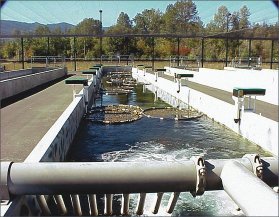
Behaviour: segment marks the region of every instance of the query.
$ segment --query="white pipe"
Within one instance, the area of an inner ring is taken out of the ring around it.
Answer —
[[[224,165],[221,175],[223,187],[226,192],[242,210],[246,215],[251,216],[278,216],[278,194],[271,188],[260,179],[251,172],[242,164],[236,161],[232,160]]]

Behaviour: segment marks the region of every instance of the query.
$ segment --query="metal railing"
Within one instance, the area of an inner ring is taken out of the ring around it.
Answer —
[[[169,67],[174,67],[184,69],[194,69],[194,71],[198,70],[198,69],[200,66],[201,59],[197,55],[197,58],[195,59],[191,59],[187,56],[170,56],[169,59]]]
[[[60,56],[31,56],[31,60],[30,58],[31,64],[31,68],[40,65],[44,65],[46,67],[64,67],[65,65],[65,61],[64,57]]]
[[[236,58],[232,59],[232,61],[230,65],[233,67],[238,68],[255,69],[261,69],[262,67],[262,58],[260,57],[248,57],[244,58],[242,57],[238,57],[240,58]]]
[[[48,195],[53,196],[60,214],[66,214],[68,209],[65,204],[62,195],[70,195],[73,210],[76,215],[82,215],[82,212],[79,195],[87,195],[88,203],[91,215],[98,215],[96,194],[105,194],[104,202],[105,206],[104,214],[113,215],[112,203],[114,194],[123,194],[122,199],[122,214],[129,214],[129,194],[135,193],[139,193],[139,199],[136,213],[139,215],[143,214],[145,198],[147,193],[157,193],[157,198],[153,211],[156,215],[160,206],[161,200],[164,192],[173,192],[167,208],[167,213],[172,213],[179,196],[180,192],[190,192],[194,196],[201,195],[206,191],[224,189],[241,208],[249,214],[250,210],[245,203],[242,205],[239,198],[245,198],[244,200],[253,201],[253,205],[262,209],[262,213],[274,214],[274,209],[266,210],[268,206],[261,206],[262,200],[253,199],[255,194],[268,196],[270,204],[278,203],[278,194],[274,191],[269,191],[270,187],[278,186],[278,160],[274,158],[266,158],[260,159],[259,155],[246,155],[241,159],[229,160],[205,160],[199,156],[188,161],[178,162],[96,162],[74,163],[23,163],[1,162],[1,200],[10,200],[16,196],[25,195],[37,195],[37,201],[44,215],[52,215],[46,199],[44,195]],[[253,189],[256,193],[245,194],[241,191],[234,190],[238,185],[247,190]],[[229,173],[234,170],[241,172]]]
[[[117,54],[115,55],[102,55],[101,58],[101,64],[108,63],[108,64],[121,65],[121,63],[124,64],[128,65],[130,62],[133,66],[134,58],[132,55],[123,55]]]

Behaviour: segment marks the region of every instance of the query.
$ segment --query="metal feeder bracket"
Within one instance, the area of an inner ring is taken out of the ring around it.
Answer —
[[[200,156],[196,157],[191,157],[191,159],[194,163],[195,164],[196,172],[197,176],[196,187],[195,191],[190,191],[190,192],[194,198],[195,197],[198,195],[198,196],[203,195],[204,191],[205,191],[206,181],[206,176],[205,178],[206,172],[205,162],[204,159]]]
[[[251,162],[253,170],[253,172],[258,178],[262,179],[263,177],[263,164],[259,154],[245,154],[243,157],[243,158],[247,158]]]

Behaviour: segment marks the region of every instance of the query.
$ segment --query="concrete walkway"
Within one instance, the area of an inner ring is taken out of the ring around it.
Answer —
[[[206,94],[228,103],[234,105],[234,102],[232,98],[232,92],[229,92],[215,88],[203,85],[193,82],[182,79],[182,86],[187,86],[190,88]],[[278,122],[278,106],[258,100],[256,100],[256,113],[275,121]],[[169,80],[173,81],[173,77],[168,75],[163,75],[162,77]]]
[[[64,80],[63,80],[47,88],[28,97],[18,101],[5,107],[0,109],[1,115],[1,161],[11,161],[20,162],[25,160],[25,159],[48,130],[55,122],[72,101],[73,95],[72,87],[65,84]],[[82,87],[77,87],[76,90],[80,91]]]

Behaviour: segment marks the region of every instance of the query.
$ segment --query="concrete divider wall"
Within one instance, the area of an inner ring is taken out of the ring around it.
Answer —
[[[172,75],[175,73],[184,73],[186,72],[194,74],[194,77],[189,79],[189,80],[194,82],[212,87],[230,92],[232,92],[234,87],[243,87],[262,88],[266,89],[266,96],[257,96],[257,99],[266,102],[276,105],[278,105],[278,70],[265,69],[259,70],[238,69],[236,68],[227,67],[223,70],[212,69],[206,68],[199,68],[199,72],[192,71],[167,67],[165,67],[169,74]]]
[[[67,73],[67,69],[65,68],[56,68],[58,69],[54,69],[46,71],[36,73],[22,76],[4,80],[0,81],[0,99],[4,99],[15,95],[21,93],[30,89],[38,86],[51,81],[62,77],[66,75]]]
[[[13,78],[26,75],[32,74],[32,70],[30,67],[29,69],[25,69],[13,71],[3,72],[0,73],[0,81]]]
[[[159,77],[157,82],[155,82],[155,75],[147,73],[143,77],[143,71],[139,70],[138,74],[135,69],[133,67],[133,76],[141,81],[153,84],[145,87],[155,90],[151,85],[154,85],[157,90],[160,89],[171,95],[168,101],[173,105],[177,105],[177,101],[172,98],[174,97],[180,100],[185,103],[189,103],[191,106],[224,125],[246,138],[250,141],[260,146],[264,149],[268,151],[277,156],[278,156],[278,122],[271,120],[251,112],[245,111],[242,112],[242,117],[240,125],[235,123],[234,120],[236,112],[235,106],[200,92],[189,88],[184,86],[181,87],[180,93],[177,93],[177,83],[175,83],[166,79]],[[161,91],[156,91],[160,98]]]
[[[85,112],[85,101],[84,88],[83,88],[54,124],[44,136],[41,140],[36,146],[26,159],[25,162],[47,162],[52,161],[57,162],[64,161],[71,144],[77,132],[80,123]],[[88,83],[88,87],[89,105],[92,104],[92,99],[94,94],[96,94],[97,88],[94,87],[94,81],[90,79]],[[102,72],[98,72],[96,77],[97,81],[96,87],[98,87],[101,80],[98,79],[98,78]]]
[[[85,111],[84,100],[84,96],[77,96],[73,101],[49,130],[40,141],[26,159],[25,162],[45,162],[56,161],[54,162],[63,161],[65,158],[71,143],[73,140]],[[83,90],[79,93],[82,94]]]
[[[33,67],[31,68],[19,70],[7,71],[6,71],[2,73],[0,73],[0,81],[3,80],[9,79],[22,76],[28,75],[44,71],[48,71],[54,69],[53,67]]]
[[[25,160],[24,162],[56,162],[65,160],[66,155],[76,133],[82,117],[85,111],[84,96],[77,96],[73,101],[44,136]],[[1,205],[1,216],[21,216],[23,209],[26,216],[26,208],[30,216],[39,216],[41,212],[35,196],[29,195],[25,196],[19,196],[15,198],[12,202],[7,205]],[[79,94],[83,94],[83,90],[81,90]]]

